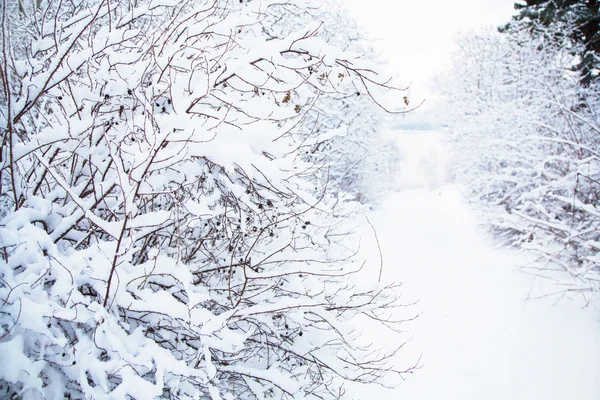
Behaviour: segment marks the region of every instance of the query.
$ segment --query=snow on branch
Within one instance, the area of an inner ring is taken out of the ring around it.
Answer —
[[[359,345],[352,317],[365,314],[373,323],[397,329],[400,321],[391,320],[386,311],[399,305],[397,284],[355,282],[362,263],[350,244],[351,214],[358,206],[340,189],[350,181],[358,191],[366,192],[357,177],[345,176],[349,164],[336,165],[322,148],[333,145],[340,159],[347,156],[352,164],[370,146],[373,158],[387,150],[377,144],[376,115],[364,112],[377,107],[363,83],[395,91],[385,80],[378,81],[375,67],[360,54],[335,44],[324,24],[287,32],[288,27],[306,26],[316,9],[305,1],[136,1],[89,0],[78,2],[23,1],[14,18],[2,17],[0,126],[3,144],[0,169],[0,359],[12,365],[0,371],[0,396],[27,398],[209,398],[214,399],[337,398],[345,381],[384,384],[384,376],[411,373],[390,364],[391,351]]]

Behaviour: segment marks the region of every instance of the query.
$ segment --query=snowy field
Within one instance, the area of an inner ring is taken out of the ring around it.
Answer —
[[[422,314],[410,326],[404,337],[413,337],[397,358],[397,365],[407,367],[422,354],[420,369],[397,388],[392,391],[370,387],[348,389],[351,398],[371,399],[480,400],[484,399],[513,400],[600,400],[600,312],[592,307],[584,308],[576,299],[560,301],[553,297],[534,300],[528,298],[537,297],[551,290],[547,283],[537,281],[517,270],[528,263],[526,256],[502,249],[495,248],[490,238],[478,227],[470,205],[466,204],[457,187],[447,180],[449,166],[443,156],[447,151],[439,133],[423,131],[400,131],[394,133],[403,155],[399,168],[397,191],[387,196],[368,217],[377,230],[384,257],[384,278],[404,282],[404,301],[420,300],[412,311]],[[381,332],[371,332],[376,342],[392,346],[399,343],[400,338]],[[376,259],[372,268],[379,268]]]

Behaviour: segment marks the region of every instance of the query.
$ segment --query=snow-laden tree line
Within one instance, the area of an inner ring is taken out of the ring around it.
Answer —
[[[451,70],[437,81],[445,107],[442,115],[448,122],[455,153],[456,177],[465,184],[469,194],[476,203],[486,205],[483,213],[497,234],[510,243],[537,254],[542,262],[528,269],[531,273],[557,280],[557,292],[582,294],[589,300],[595,299],[600,288],[600,103],[600,83],[597,76],[595,47],[582,35],[588,2],[576,1],[528,1],[528,6],[521,4],[522,13],[501,29],[463,35],[458,41]]]
[[[356,178],[372,167],[371,154],[388,154],[389,147],[377,136],[383,96],[394,89],[376,71],[354,29],[340,19],[336,7],[303,0],[270,1],[222,0],[51,1],[3,0],[1,13],[0,98],[0,205],[0,398],[86,399],[262,399],[341,398],[345,382],[386,383],[404,373],[388,363],[392,354],[363,343],[351,320],[358,316],[396,330],[401,322],[390,319],[390,310],[399,305],[397,285],[355,278],[365,262],[356,258],[356,241],[351,238],[352,212],[361,206],[349,199],[367,195],[365,183]]]

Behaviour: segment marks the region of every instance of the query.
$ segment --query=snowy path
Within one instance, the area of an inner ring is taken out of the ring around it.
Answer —
[[[600,400],[600,312],[591,308],[583,309],[575,302],[558,302],[554,299],[523,301],[531,289],[531,278],[513,271],[525,262],[524,256],[494,249],[483,233],[477,230],[473,215],[455,187],[443,183],[447,171],[440,160],[445,149],[436,133],[402,132],[397,134],[399,146],[409,152],[400,166],[400,186],[410,188],[390,195],[369,217],[377,230],[385,261],[384,277],[403,282],[406,299],[420,299],[416,310],[424,313],[411,325],[414,337],[398,360],[398,365],[405,366],[422,352],[422,368],[392,392],[368,387],[363,394],[354,389],[352,395],[362,399],[491,400]],[[392,341],[398,339],[378,336],[377,339]]]

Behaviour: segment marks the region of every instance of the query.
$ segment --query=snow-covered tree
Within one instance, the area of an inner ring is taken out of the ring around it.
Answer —
[[[600,178],[600,148],[598,116],[598,88],[593,81],[587,88],[581,85],[579,73],[572,68],[579,62],[573,50],[577,44],[566,40],[570,24],[554,24],[550,27],[539,26],[531,33],[530,25],[513,23],[511,29],[503,34],[494,31],[467,35],[460,40],[452,70],[437,81],[443,95],[444,112],[442,118],[448,119],[455,148],[456,177],[464,183],[474,201],[486,203],[485,215],[496,230],[514,244],[537,253],[545,262],[537,273],[553,275],[550,270],[568,271],[570,277],[560,291],[583,293],[597,292],[599,288],[600,262],[596,254],[600,246],[598,193]]]
[[[600,54],[600,3],[596,0],[526,0],[515,3],[515,8],[520,12],[513,18],[518,21],[517,26],[522,28],[524,24],[532,29],[533,35],[545,31],[553,32],[555,38],[564,37],[578,44],[576,52],[578,59],[576,67],[580,74],[580,82],[585,88],[598,77],[598,58]],[[510,22],[503,29],[511,29]],[[565,23],[569,23],[569,27],[565,30]],[[539,29],[540,25],[544,29]]]
[[[158,1],[4,2],[2,9],[0,124],[3,145],[1,154],[0,287],[0,396],[7,398],[166,398],[189,399],[340,398],[344,381],[381,382],[385,374],[402,373],[389,364],[389,354],[361,345],[350,321],[358,313],[393,329],[397,321],[389,320],[389,309],[396,306],[396,285],[356,283],[355,275],[361,266],[348,242],[347,217],[352,206],[342,201],[320,179],[322,165],[307,158],[305,151],[342,132],[326,126],[318,132],[300,131],[318,99],[354,96],[359,90],[365,98],[387,87],[364,58],[329,44],[320,34],[323,24],[299,25],[276,37],[264,30],[272,9],[283,15],[311,10],[310,1]]]

